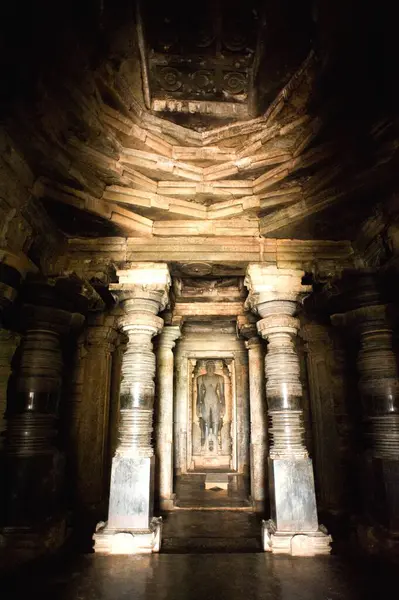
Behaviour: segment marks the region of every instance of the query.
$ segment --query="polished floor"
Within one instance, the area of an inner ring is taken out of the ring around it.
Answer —
[[[398,598],[399,580],[397,571],[379,563],[367,560],[355,561],[349,558],[344,560],[337,557],[302,558],[275,557],[262,553],[236,554],[201,554],[137,556],[109,556],[89,555],[61,560],[35,567],[0,581],[1,600],[24,600],[29,597],[44,600],[258,600],[381,600]]]
[[[202,508],[215,509],[236,508],[246,509],[250,510],[248,483],[242,475],[238,474],[228,474],[228,489],[205,489],[205,474],[199,474],[191,473],[177,478],[175,486],[176,498],[175,503],[177,507],[195,509]]]
[[[227,511],[206,511],[178,510],[165,514],[163,522],[162,553],[204,553],[261,552],[261,530],[260,517],[253,513],[235,510]]]

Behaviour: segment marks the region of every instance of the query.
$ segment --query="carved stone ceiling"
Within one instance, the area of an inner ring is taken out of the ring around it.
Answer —
[[[378,84],[364,95],[366,63],[356,63],[349,49],[367,41],[346,30],[340,39],[337,21],[327,19],[319,1],[312,7],[310,2],[203,2],[195,6],[186,2],[156,3],[152,0],[135,7],[134,2],[99,3],[91,18],[71,9],[62,27],[51,10],[43,24],[43,13],[32,14],[35,37],[30,33],[32,57],[21,50],[23,31],[5,38],[9,57],[4,76],[14,83],[3,105],[5,127],[2,135],[4,151],[24,159],[35,174],[34,195],[41,200],[58,227],[69,235],[94,236],[207,236],[211,235],[351,239],[361,219],[381,196],[390,192],[397,183],[398,138],[394,119],[377,101]],[[362,56],[361,47],[356,49],[356,61]]]

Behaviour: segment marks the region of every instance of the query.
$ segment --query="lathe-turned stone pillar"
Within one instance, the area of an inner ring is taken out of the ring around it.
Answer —
[[[0,329],[0,452],[2,451],[4,440],[4,434],[6,423],[4,416],[6,411],[8,382],[11,374],[11,362],[21,337],[17,334],[8,330]]]
[[[11,372],[11,361],[15,351],[19,343],[20,336],[12,331],[7,330],[10,326],[8,312],[17,296],[21,285],[28,272],[37,272],[37,267],[23,254],[13,252],[6,248],[0,248],[0,453],[3,447],[5,423],[4,416],[6,408],[8,383]]]
[[[123,356],[120,397],[119,442],[112,462],[111,483],[108,522],[99,524],[95,536],[95,551],[110,554],[146,553],[159,551],[161,536],[161,520],[153,517],[154,463],[152,436],[154,393],[155,357],[151,339],[162,330],[163,320],[156,314],[166,307],[170,282],[168,267],[162,263],[135,263],[128,270],[118,271],[119,283],[111,287],[118,292],[124,312],[120,319],[120,326],[128,338],[126,351]]]
[[[239,333],[248,340],[245,343],[248,353],[249,381],[250,423],[250,471],[251,497],[254,508],[257,512],[264,512],[266,496],[268,496],[266,487],[267,481],[267,425],[264,372],[264,351],[261,340],[257,334],[256,323],[246,323],[241,325],[238,321]]]
[[[179,326],[169,325],[165,326],[159,338],[157,354],[157,384],[158,398],[157,417],[156,440],[156,450],[158,462],[160,508],[163,510],[169,510],[173,508],[173,434],[174,376],[174,360],[173,349],[181,333]]]
[[[368,481],[364,482],[365,508],[369,522],[377,525],[377,529],[374,533],[379,537],[378,526],[386,527],[389,533],[396,538],[399,533],[399,387],[397,361],[393,350],[392,306],[382,303],[382,298],[377,288],[378,284],[377,279],[366,273],[356,276],[357,287],[362,291],[357,292],[356,304],[352,301],[351,309],[344,313],[336,314],[331,317],[332,323],[355,333],[359,342],[359,347],[357,360],[358,384],[362,405],[365,448],[365,461],[368,466]],[[387,548],[387,541],[380,540]],[[374,544],[378,546],[376,538]]]
[[[266,393],[268,408],[270,444],[269,449],[269,470],[271,513],[271,520],[263,524],[264,549],[276,553],[285,553],[295,555],[312,555],[329,553],[331,538],[319,529],[317,513],[312,462],[308,455],[304,440],[303,410],[301,406],[302,388],[300,380],[300,367],[295,345],[295,340],[299,327],[299,320],[295,317],[299,302],[309,287],[302,285],[303,271],[291,269],[284,269],[256,264],[248,267],[245,283],[249,290],[247,304],[262,318],[257,324],[258,333],[269,342],[265,361]]]
[[[63,361],[60,338],[83,324],[84,314],[65,309],[72,308],[71,298],[59,297],[56,286],[42,282],[29,286],[25,293],[26,302],[22,308],[20,323],[24,332],[8,401],[6,414],[7,424],[5,443],[6,479],[5,492],[5,536],[16,528],[23,528],[25,533],[42,531],[41,543],[44,549],[63,541],[64,514],[62,505],[64,458],[58,443],[58,421],[63,369]],[[83,298],[76,304],[83,304]]]
[[[72,406],[68,436],[72,478],[75,498],[80,509],[95,509],[105,501],[108,485],[108,447],[111,369],[112,354],[117,333],[115,329],[115,317],[103,314],[89,316],[87,328],[79,340],[74,378],[74,392],[72,396]]]

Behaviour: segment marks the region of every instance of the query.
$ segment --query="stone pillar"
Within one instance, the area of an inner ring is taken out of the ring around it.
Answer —
[[[2,451],[4,440],[4,433],[6,422],[4,418],[7,402],[7,395],[8,383],[11,372],[11,362],[20,340],[20,336],[13,332],[1,329],[0,330],[0,452]]]
[[[174,467],[176,475],[179,476],[187,471],[187,429],[188,425],[187,418],[187,400],[189,392],[189,380],[188,357],[186,352],[181,349],[181,343],[184,338],[181,338],[177,344],[175,359],[175,379],[176,385],[173,416],[174,420],[173,430],[174,434]]]
[[[0,451],[2,450],[4,438],[4,431],[5,427],[4,414],[6,409],[8,381],[11,373],[11,361],[17,346],[19,345],[20,336],[13,332],[8,330],[11,324],[12,319],[9,318],[9,310],[17,296],[23,280],[28,272],[33,272],[37,271],[37,267],[24,255],[15,253],[5,248],[0,248]]]
[[[334,362],[334,352],[333,343],[326,326],[315,323],[307,323],[301,328],[300,335],[305,341],[311,409],[315,459],[316,467],[315,471],[318,490],[319,507],[334,514],[343,510],[343,479],[340,441],[337,428],[337,421],[335,410],[333,362]]]
[[[111,370],[111,358],[116,337],[115,317],[102,314],[89,318],[88,325],[78,345],[75,379],[75,392],[73,396],[73,407],[68,435],[69,443],[69,457],[71,462],[72,480],[75,498],[80,509],[97,509],[105,501],[108,485],[108,447]]]
[[[165,326],[159,338],[157,356],[157,386],[158,396],[156,442],[156,451],[158,462],[160,508],[163,510],[169,510],[173,508],[173,412],[174,396],[173,392],[174,368],[174,362],[173,349],[177,340],[181,334],[179,326]]]
[[[47,534],[55,545],[63,541],[64,516],[62,510],[64,458],[58,447],[57,435],[58,431],[57,423],[61,390],[63,362],[61,347],[61,336],[68,333],[74,327],[81,325],[84,319],[83,315],[48,305],[48,295],[52,295],[52,290],[45,290],[45,305],[25,304],[22,310],[22,321],[25,332],[21,342],[19,359],[7,408],[7,428],[5,441],[6,463],[6,478],[5,521],[7,527],[22,527],[33,532],[38,528],[43,531],[43,539]],[[40,541],[46,545],[46,539]]]
[[[332,323],[355,333],[359,343],[357,362],[358,384],[362,405],[365,449],[364,457],[368,472],[364,490],[366,516],[369,522],[366,545],[374,534],[378,537],[372,541],[375,547],[379,546],[377,539],[382,534],[381,544],[386,549],[388,545],[384,532],[379,533],[378,528],[383,526],[390,535],[396,538],[399,534],[399,392],[397,361],[393,350],[392,306],[383,303],[376,278],[366,273],[355,278],[361,293],[357,292],[356,304],[352,301],[347,312],[331,315]],[[376,528],[371,535],[372,523],[376,524]]]
[[[153,418],[155,359],[151,339],[162,330],[163,320],[156,314],[165,308],[170,284],[170,277],[167,265],[160,263],[135,263],[129,270],[118,271],[119,283],[111,286],[119,295],[124,312],[120,319],[120,326],[128,338],[127,348],[122,361],[122,380],[120,394],[119,442],[112,462],[111,483],[108,522],[99,524],[95,536],[95,551],[108,554],[126,554],[155,552],[159,551],[161,536],[161,520],[153,517],[154,467],[154,454],[151,436]]]
[[[312,463],[304,443],[303,411],[301,406],[302,388],[300,380],[300,367],[294,341],[299,329],[299,320],[295,317],[298,307],[298,303],[309,288],[301,284],[304,273],[293,269],[283,269],[255,264],[248,267],[245,283],[249,290],[247,305],[262,317],[257,324],[258,333],[269,342],[265,361],[266,393],[268,407],[270,443],[269,450],[269,470],[271,513],[271,520],[263,524],[264,549],[276,553],[285,553],[295,555],[329,554],[331,538],[319,529],[315,493]]]
[[[264,372],[264,353],[261,341],[257,334],[256,324],[253,323],[244,325],[239,328],[240,334],[247,338],[245,345],[248,350],[250,410],[250,466],[251,488],[251,497],[254,508],[257,512],[264,512],[265,508],[267,460],[267,429],[265,391]]]

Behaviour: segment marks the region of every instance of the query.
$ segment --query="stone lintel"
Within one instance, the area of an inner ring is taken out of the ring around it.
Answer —
[[[244,304],[242,301],[234,302],[223,301],[213,302],[195,302],[192,301],[188,302],[176,302],[174,310],[174,316],[194,317],[209,316],[232,316],[243,315],[245,311]]]

